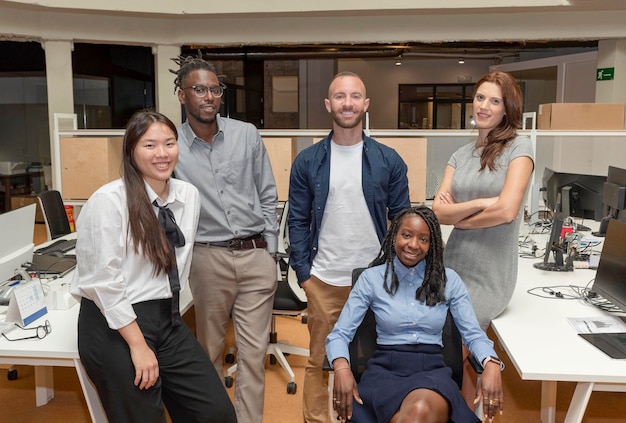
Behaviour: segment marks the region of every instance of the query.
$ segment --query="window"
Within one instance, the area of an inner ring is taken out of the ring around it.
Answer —
[[[472,111],[473,91],[473,83],[468,84],[399,84],[399,102],[398,129],[469,129]]]

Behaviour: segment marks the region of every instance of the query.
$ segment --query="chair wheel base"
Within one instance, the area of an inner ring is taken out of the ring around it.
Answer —
[[[287,385],[287,393],[290,394],[295,394],[297,391],[297,384],[294,382],[289,382]]]
[[[227,388],[231,388],[233,385],[234,381],[232,376],[226,376],[225,379],[225,385]]]

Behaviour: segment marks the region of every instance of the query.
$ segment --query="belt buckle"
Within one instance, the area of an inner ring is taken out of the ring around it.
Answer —
[[[228,248],[232,249],[239,250],[241,249],[242,241],[243,240],[237,239],[231,239],[228,244]]]

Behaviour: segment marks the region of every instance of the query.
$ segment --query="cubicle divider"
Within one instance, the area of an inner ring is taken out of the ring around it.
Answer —
[[[93,192],[101,186],[121,176],[122,144],[122,136],[65,136],[60,139],[60,167],[62,194],[65,201],[86,201]],[[420,137],[379,137],[378,141],[396,150],[408,166],[408,175],[411,203],[423,203],[426,198],[427,139]],[[291,166],[298,152],[297,137],[281,136],[262,136],[269,157],[276,182],[279,202],[287,201]],[[311,143],[318,142],[321,138],[313,137]]]
[[[293,137],[262,137],[269,158],[276,183],[278,194],[278,202],[285,202],[288,198],[289,182],[291,166],[297,154],[297,140]]]
[[[403,159],[407,165],[408,169],[407,175],[409,183],[409,194],[411,203],[424,203],[426,200],[426,185],[427,163],[427,138],[407,137],[395,138],[380,137],[376,139],[383,144],[395,149]]]
[[[75,137],[64,137],[60,139],[62,196],[64,200],[71,200],[86,201],[98,188],[107,183],[121,177],[122,171],[122,136],[83,137],[77,136]]]

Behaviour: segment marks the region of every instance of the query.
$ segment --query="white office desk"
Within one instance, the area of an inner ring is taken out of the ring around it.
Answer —
[[[497,318],[492,321],[492,327],[503,347],[523,380],[542,380],[541,411],[541,421],[545,423],[555,423],[557,381],[578,382],[565,419],[565,423],[580,423],[582,419],[592,391],[626,391],[626,360],[614,360],[579,336],[567,321],[567,317],[581,317],[600,316],[609,314],[593,306],[587,305],[578,300],[552,299],[541,298],[527,293],[528,289],[544,286],[569,285],[586,286],[589,281],[595,277],[595,271],[578,269],[571,272],[549,272],[536,269],[531,265],[541,259],[530,259],[520,258],[519,263],[517,286],[512,299],[504,312]]]
[[[83,393],[93,422],[99,423],[108,421],[105,414],[96,391],[88,377],[79,357],[77,342],[77,322],[80,305],[75,305],[67,310],[52,310],[27,327],[33,327],[42,324],[47,320],[50,322],[52,330],[45,338],[10,342],[0,336],[0,364],[19,365],[30,365],[35,367],[36,406],[46,405],[54,396],[53,379],[53,366],[66,367],[72,367],[76,369]],[[191,289],[187,286],[180,296],[180,305],[181,313],[186,312],[192,305]],[[72,272],[51,283],[56,285],[65,283],[69,284],[72,279]]]

